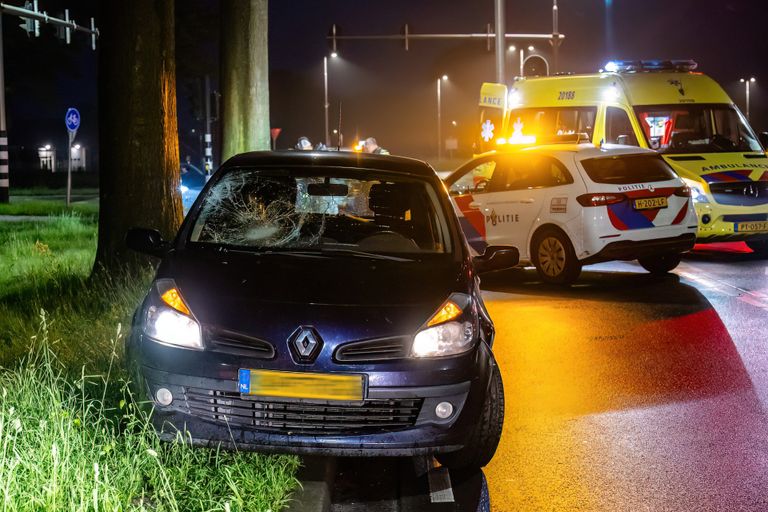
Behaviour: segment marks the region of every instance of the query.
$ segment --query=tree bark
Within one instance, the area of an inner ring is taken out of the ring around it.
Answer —
[[[268,72],[268,0],[222,0],[221,5],[221,64],[220,77],[221,83],[222,161],[238,153],[256,150],[268,150],[270,146],[269,93]]]
[[[146,263],[147,259],[127,249],[124,242],[127,230],[132,227],[150,227],[158,229],[167,240],[174,236],[182,220],[182,207],[179,189],[180,183],[175,73],[174,0],[135,0],[125,1],[103,0],[101,4],[99,74],[100,202],[98,247],[94,271],[123,268]]]

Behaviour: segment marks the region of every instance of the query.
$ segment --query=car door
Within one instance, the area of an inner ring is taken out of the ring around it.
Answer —
[[[487,242],[492,245],[511,245],[517,247],[522,253],[527,253],[526,249],[528,234],[535,223],[541,208],[543,192],[542,186],[545,180],[546,160],[538,154],[524,154],[508,155],[499,158],[496,171],[488,184],[480,207],[484,216]]]
[[[487,187],[496,171],[497,162],[494,155],[479,158],[470,162],[458,170],[447,179],[450,194],[457,212],[463,232],[471,248],[479,254],[483,254],[488,244],[486,238],[486,222],[481,209],[484,201]]]

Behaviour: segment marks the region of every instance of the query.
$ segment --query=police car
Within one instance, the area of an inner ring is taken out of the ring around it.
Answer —
[[[544,282],[568,285],[578,279],[582,266],[610,260],[637,260],[649,272],[659,274],[668,272],[677,266],[683,253],[693,248],[697,230],[697,219],[689,187],[656,152],[635,147],[570,143],[520,148],[505,152],[495,151],[479,155],[452,173],[445,181],[459,214],[461,224],[469,244],[476,253],[483,254],[487,246],[511,245],[519,249],[521,262],[532,262]]]

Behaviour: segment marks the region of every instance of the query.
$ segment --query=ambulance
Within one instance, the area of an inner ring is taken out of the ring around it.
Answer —
[[[567,135],[577,134],[595,145],[616,144],[656,150],[684,180],[691,189],[698,218],[697,243],[743,241],[755,252],[768,257],[768,158],[764,150],[767,141],[753,132],[745,118],[725,92],[712,78],[695,71],[697,64],[689,60],[655,61],[611,61],[597,74],[569,75],[517,79],[511,89],[502,84],[484,83],[480,97],[481,127],[475,148],[478,154],[510,144],[543,142]]]

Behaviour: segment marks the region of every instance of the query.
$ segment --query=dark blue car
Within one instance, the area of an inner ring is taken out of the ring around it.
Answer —
[[[126,239],[131,248],[162,258],[156,279],[136,314],[126,349],[138,395],[154,405],[153,421],[161,436],[172,441],[178,431],[186,431],[195,444],[274,452],[355,456],[434,454],[447,467],[480,468],[492,458],[501,435],[504,410],[502,380],[492,352],[494,329],[480,295],[478,272],[515,266],[519,257],[515,248],[491,247],[482,257],[472,260],[445,188],[430,166],[412,159],[359,154],[290,152],[240,154],[224,164],[205,187],[172,243],[163,241],[156,230],[132,229]]]

